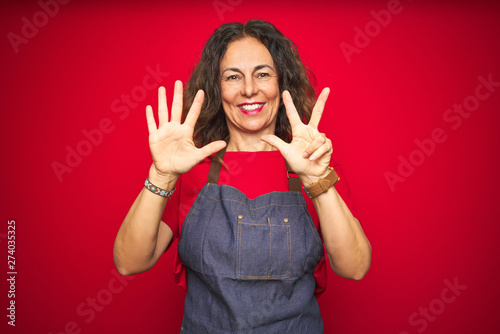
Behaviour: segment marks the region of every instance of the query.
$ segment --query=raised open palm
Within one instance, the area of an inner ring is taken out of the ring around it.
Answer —
[[[323,178],[328,172],[331,156],[333,150],[331,141],[324,134],[318,131],[318,127],[329,93],[329,88],[325,88],[321,93],[313,109],[309,123],[307,125],[302,122],[288,91],[284,91],[282,96],[288,118],[291,126],[292,134],[292,141],[288,144],[275,135],[264,135],[261,139],[279,150],[291,168],[301,179],[305,184],[309,184]]]
[[[221,140],[213,142],[199,149],[194,145],[193,138],[194,127],[199,116],[204,98],[204,93],[202,90],[198,91],[183,124],[181,122],[183,103],[183,87],[181,81],[176,81],[175,85],[170,122],[169,120],[165,89],[163,86],[158,89],[158,112],[159,126],[157,127],[152,108],[149,104],[146,108],[146,115],[149,134],[149,144],[155,169],[161,174],[170,175],[179,175],[188,171],[205,158],[223,148],[227,144]]]

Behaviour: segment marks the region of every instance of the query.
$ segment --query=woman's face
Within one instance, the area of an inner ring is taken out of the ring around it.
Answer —
[[[222,104],[224,109],[230,134],[234,134],[234,131],[252,134],[274,134],[278,109],[280,101],[280,96],[278,80],[278,74],[271,55],[265,46],[258,40],[252,37],[246,37],[230,43],[226,52],[220,63]]]

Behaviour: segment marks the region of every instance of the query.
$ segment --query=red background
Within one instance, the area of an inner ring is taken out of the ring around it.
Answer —
[[[42,10],[37,1],[2,2],[0,13],[1,77],[0,121],[2,193],[0,239],[2,277],[0,295],[2,333],[177,333],[183,312],[183,291],[174,284],[171,272],[172,252],[166,253],[152,270],[124,283],[113,278],[112,247],[117,230],[144,181],[151,162],[144,109],[147,104],[156,105],[156,89],[149,89],[144,97],[139,94],[149,66],[170,74],[160,78],[171,99],[175,79],[186,81],[206,39],[221,23],[259,18],[269,20],[298,45],[303,60],[316,73],[318,90],[328,85],[332,90],[320,128],[334,141],[334,157],[344,166],[360,219],[373,248],[372,269],[359,283],[339,278],[329,270],[329,289],[319,300],[327,333],[498,333],[500,307],[498,282],[499,183],[498,172],[500,87],[495,88],[461,124],[443,120],[446,110],[474,95],[480,76],[500,82],[500,6],[494,2],[447,2],[402,0],[390,22],[378,30],[371,24],[370,41],[347,59],[340,49],[341,42],[355,45],[355,26],[362,30],[374,18],[371,12],[387,9],[388,1],[339,2],[315,1],[252,1],[248,0],[127,2],[116,1],[88,2],[74,0],[60,5],[57,13],[41,24],[36,34],[17,46],[17,54],[8,37],[10,33],[22,35],[23,26]],[[7,220],[16,220],[16,328],[7,325]],[[107,118],[111,128],[73,169],[57,177],[52,163],[66,164],[67,148],[89,150],[83,130],[94,130]],[[435,128],[441,128],[446,138],[429,156],[419,152],[415,140],[428,139]],[[385,172],[398,173],[400,155],[419,164],[391,189]],[[139,96],[134,106],[116,113],[122,94]],[[448,289],[445,280],[463,287],[456,295]],[[96,312],[87,304],[96,298]],[[427,317],[418,313],[430,307]],[[216,9],[221,2],[228,7]]]

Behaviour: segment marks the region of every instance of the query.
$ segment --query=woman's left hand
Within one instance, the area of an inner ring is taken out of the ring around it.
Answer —
[[[318,131],[318,127],[330,90],[326,87],[321,93],[313,109],[309,123],[307,125],[302,122],[298,113],[294,105],[289,91],[284,91],[282,96],[288,118],[291,126],[292,134],[292,141],[288,144],[275,135],[263,135],[261,139],[279,150],[291,168],[300,178],[304,186],[308,186],[312,183],[324,178],[329,172],[328,168],[330,163],[332,151],[333,151],[331,140],[327,138],[325,134]]]

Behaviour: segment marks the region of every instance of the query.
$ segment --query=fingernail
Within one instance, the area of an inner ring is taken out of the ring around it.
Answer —
[[[313,161],[316,157],[313,155],[312,154],[309,158],[310,161]]]
[[[303,152],[303,158],[307,158],[308,157],[308,153],[307,152]]]

